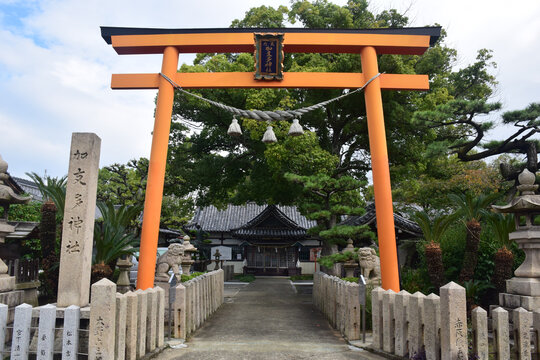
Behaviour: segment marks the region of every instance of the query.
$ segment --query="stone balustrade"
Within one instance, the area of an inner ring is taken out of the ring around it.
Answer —
[[[121,294],[116,292],[116,285],[107,279],[103,279],[92,285],[90,309],[72,305],[66,308],[59,308],[51,304],[36,308],[26,304],[19,305],[15,309],[12,333],[8,324],[8,306],[0,303],[0,339],[12,339],[8,342],[0,341],[0,353],[4,359],[7,355],[12,359],[28,359],[28,354],[37,354],[39,359],[54,359],[61,354],[62,359],[77,359],[87,354],[89,360],[106,359],[138,359],[155,350],[164,346],[164,322],[165,296],[163,288],[154,288]],[[33,317],[37,319],[37,329],[31,327]],[[63,324],[58,327],[57,323]]]
[[[360,339],[360,316],[359,293],[359,285],[354,283],[344,281],[337,277],[328,275],[321,272],[314,273],[313,288],[313,300],[314,304],[326,317],[332,326],[341,332],[343,336],[350,340],[356,340]]]
[[[208,272],[186,282],[177,285],[175,300],[173,306],[174,316],[174,337],[185,339],[196,330],[220,307],[223,302],[224,296],[224,271],[221,269]]]
[[[372,305],[373,337],[372,347],[377,350],[404,357],[412,357],[416,355],[422,358],[439,360],[467,359],[469,355],[468,344],[472,344],[472,352],[479,360],[495,359],[500,360],[537,358],[539,350],[540,311],[530,312],[520,307],[510,312],[500,307],[492,309],[492,318],[488,319],[486,311],[479,306],[472,311],[471,322],[472,332],[467,331],[467,322],[465,289],[452,282],[440,288],[440,296],[433,294],[427,296],[419,292],[413,294],[403,291],[396,293],[390,290],[385,291],[379,287],[374,289],[371,294]],[[509,335],[510,319],[512,321],[513,335]],[[488,320],[491,322],[492,336],[488,332]],[[531,347],[531,339],[536,346]],[[329,300],[334,298],[330,295]]]

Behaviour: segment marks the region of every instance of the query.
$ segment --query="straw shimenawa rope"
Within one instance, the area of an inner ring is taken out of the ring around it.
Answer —
[[[340,96],[306,107],[294,110],[276,110],[272,111],[252,110],[246,110],[240,109],[217,102],[189,92],[185,90],[179,85],[162,73],[158,73],[175,88],[184,93],[199,99],[226,111],[238,116],[263,121],[269,121],[287,120],[293,118],[300,117],[306,113],[323,107],[331,103],[361,91],[374,80],[382,74],[381,72],[371,78],[361,87]]]

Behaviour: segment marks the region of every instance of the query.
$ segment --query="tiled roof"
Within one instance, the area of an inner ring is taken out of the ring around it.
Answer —
[[[231,234],[236,237],[241,238],[287,238],[302,239],[307,237],[306,231],[307,229],[300,226],[293,221],[274,205],[269,205],[257,216],[239,228],[232,229]]]
[[[185,227],[191,230],[195,230],[197,224],[201,226],[202,230],[208,232],[227,232],[231,230],[240,228],[255,218],[267,208],[267,205],[258,205],[254,203],[248,203],[244,205],[229,205],[225,210],[219,210],[213,206],[206,207],[197,209],[191,222]],[[295,206],[283,206],[277,205],[276,208],[297,225],[302,228],[308,229],[316,225],[315,221],[308,220],[300,214]]]
[[[284,214],[288,220],[283,219],[283,221],[293,221],[292,226],[283,225],[280,229],[274,228],[256,228],[257,223],[262,220],[260,216],[266,208],[272,208],[265,205],[258,205],[254,203],[248,203],[245,205],[229,205],[225,210],[219,210],[213,206],[206,207],[197,209],[192,221],[185,227],[190,230],[196,230],[196,224],[200,225],[203,231],[208,232],[229,232],[233,231],[235,236],[240,237],[258,237],[262,236],[273,237],[280,237],[284,236],[293,237],[298,237],[305,236],[305,230],[317,225],[315,221],[309,220],[302,216],[294,206],[274,206],[279,211],[275,214],[278,218],[280,213]],[[364,225],[376,224],[375,205],[372,203],[366,207],[366,213],[361,216],[351,216],[344,220],[341,224],[346,225]],[[396,228],[414,237],[422,237],[422,232],[419,226],[413,221],[409,220],[397,213],[394,213],[394,222]],[[294,228],[295,223],[299,228]],[[282,232],[286,230],[286,234]]]
[[[34,200],[42,202],[43,200],[42,195],[37,186],[33,181],[20,178],[16,177],[11,177],[14,181],[24,192],[33,196],[33,200]]]
[[[368,225],[372,224],[376,225],[376,219],[375,204],[371,202],[366,208],[366,213],[361,216],[351,216],[344,220],[341,224],[346,225]],[[422,231],[416,222],[407,219],[394,211],[394,226],[399,229],[415,237],[422,237]]]
[[[35,236],[39,229],[39,222],[15,221],[8,221],[8,224],[14,226],[15,228],[14,232],[11,233],[6,236],[9,239],[23,239],[27,238],[30,234],[34,233]]]

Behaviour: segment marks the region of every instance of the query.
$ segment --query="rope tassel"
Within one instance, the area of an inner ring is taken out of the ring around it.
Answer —
[[[242,134],[241,128],[236,118],[234,116],[232,120],[232,121],[228,129],[228,130],[227,134],[230,136],[241,136]]]
[[[300,136],[304,134],[304,132],[301,125],[299,124],[299,120],[297,119],[293,119],[293,120],[288,133],[289,136]]]
[[[262,141],[263,142],[267,144],[274,143],[278,142],[275,134],[273,130],[273,127],[269,124],[267,127],[267,129],[263,136]]]

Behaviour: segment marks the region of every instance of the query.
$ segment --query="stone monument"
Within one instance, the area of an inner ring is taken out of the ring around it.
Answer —
[[[8,165],[0,155],[0,205],[3,209],[3,215],[0,219],[0,242],[4,244],[6,236],[14,231],[15,227],[8,224],[7,219],[8,221],[9,208],[11,204],[27,204],[32,198],[31,196],[27,197],[16,194],[11,187],[10,187],[5,183],[9,177],[7,173]],[[0,293],[7,292],[13,290],[15,286],[15,277],[8,274],[8,267],[1,258],[0,261]]]
[[[521,265],[514,273],[514,277],[506,281],[506,293],[499,294],[499,300],[500,306],[507,308],[515,308],[522,307],[529,311],[540,310],[540,225],[536,221],[540,213],[540,195],[535,194],[539,186],[534,184],[536,178],[535,174],[526,169],[518,176],[519,185],[517,187],[520,194],[511,200],[509,204],[501,206],[493,206],[494,210],[501,213],[509,213],[514,214],[516,226],[516,231],[509,234],[509,239],[516,241],[519,247],[525,251],[525,260]]]
[[[190,270],[191,266],[194,262],[194,260],[192,260],[192,253],[196,252],[197,250],[190,242],[190,237],[187,235],[183,237],[184,254],[182,262],[182,268],[183,274],[188,275],[190,275]]]
[[[94,225],[101,139],[93,133],[73,133],[72,137],[65,205],[60,260],[58,294],[58,307],[66,307],[72,305],[83,307],[89,305],[89,297]]]
[[[170,269],[177,278],[180,283],[182,271],[181,266],[183,260],[184,252],[184,245],[176,243],[172,243],[174,244],[169,245],[168,250],[159,257],[157,261],[155,279],[156,282],[164,282],[168,283],[170,277],[168,273]]]
[[[345,270],[345,277],[354,277],[354,270],[357,268],[358,264],[354,259],[351,259],[344,262],[343,266]],[[353,240],[348,238],[347,245],[342,251],[342,255],[348,252],[354,254],[355,250],[353,244]]]
[[[358,250],[358,255],[360,267],[362,268],[362,274],[367,282],[372,282],[377,284],[381,282],[381,277],[380,260],[376,253],[375,249],[368,247],[363,247]]]

